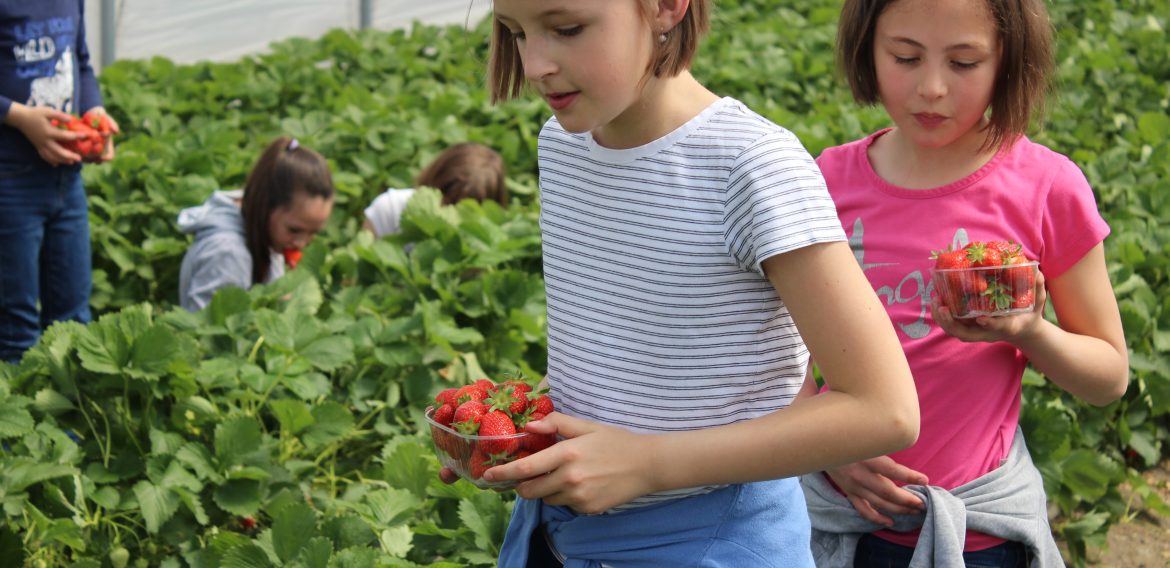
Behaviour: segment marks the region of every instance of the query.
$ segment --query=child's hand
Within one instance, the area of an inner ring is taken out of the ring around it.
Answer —
[[[112,116],[108,115],[103,107],[95,107],[86,112],[82,119],[91,119],[97,116],[104,123],[102,128],[109,131],[107,132],[103,131],[104,142],[104,149],[102,153],[99,157],[89,160],[95,163],[102,163],[110,161],[115,157],[113,134],[120,134],[120,127]]]
[[[81,156],[65,148],[63,144],[81,138],[82,134],[61,129],[53,126],[52,121],[56,120],[65,123],[72,119],[70,114],[47,107],[29,106],[13,102],[5,122],[21,131],[37,150],[42,159],[54,166],[71,165],[81,161]]]
[[[567,506],[582,514],[597,514],[654,491],[652,466],[654,450],[653,436],[637,434],[615,427],[603,425],[554,412],[542,420],[528,424],[526,431],[545,434],[554,433],[565,439],[550,447],[528,457],[489,469],[484,474],[485,481],[524,480],[515,488],[518,495],[528,499],[543,499],[546,504]]]
[[[931,299],[931,309],[935,322],[950,335],[964,342],[988,342],[1005,341],[1013,344],[1037,330],[1044,320],[1043,315],[1047,297],[1042,273],[1037,271],[1035,282],[1033,311],[1027,313],[996,317],[980,316],[973,319],[959,319],[954,317],[949,309],[943,305],[937,296]]]
[[[881,513],[911,514],[921,512],[924,506],[920,498],[895,484],[895,480],[905,484],[926,485],[929,481],[924,474],[901,465],[885,455],[875,458],[825,471],[844,493],[862,517],[872,522],[889,527],[893,527],[894,521]]]

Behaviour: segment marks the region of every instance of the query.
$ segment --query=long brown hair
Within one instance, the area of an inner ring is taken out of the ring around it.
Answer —
[[[281,136],[272,141],[263,152],[252,169],[245,184],[241,208],[243,217],[246,245],[252,257],[253,284],[262,283],[270,270],[271,245],[269,222],[273,211],[291,206],[295,193],[302,192],[308,196],[332,199],[334,195],[334,187],[327,161],[318,153],[299,144],[298,140],[285,136]]]
[[[505,182],[506,177],[503,159],[496,151],[482,144],[473,142],[465,142],[450,146],[442,152],[419,174],[416,182],[418,186],[432,187],[439,190],[443,196],[442,201],[443,205],[451,205],[463,199],[474,199],[478,201],[492,200],[503,206],[507,206],[509,197]]]

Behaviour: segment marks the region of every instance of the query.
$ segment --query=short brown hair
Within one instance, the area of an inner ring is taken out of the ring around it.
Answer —
[[[985,148],[997,148],[1025,134],[1033,117],[1041,116],[1054,65],[1053,34],[1044,0],[986,0],[996,25],[1002,56],[990,104],[991,112]],[[837,44],[838,63],[850,86],[854,99],[861,104],[872,105],[881,103],[876,74],[874,44],[877,21],[883,12],[898,0],[846,0],[839,21]]]
[[[449,147],[439,154],[418,176],[416,183],[420,186],[432,187],[439,190],[443,196],[442,201],[443,205],[450,205],[469,198],[478,201],[492,200],[506,207],[509,199],[505,181],[505,168],[503,160],[496,151],[482,144],[473,142],[464,142]]]
[[[700,38],[708,31],[711,11],[711,0],[691,0],[686,13],[677,26],[668,32],[666,42],[655,43],[655,52],[648,71],[656,77],[673,77],[690,68],[698,48]],[[489,81],[492,103],[516,98],[524,88],[525,80],[523,65],[511,33],[499,20],[494,20],[491,41],[491,54],[489,64]],[[645,21],[649,19],[652,9],[658,3],[654,0],[634,0],[639,2]]]
[[[253,283],[262,283],[267,276],[270,268],[270,247],[269,220],[273,211],[290,206],[296,193],[304,193],[312,197],[320,197],[329,200],[334,197],[334,187],[328,163],[320,154],[300,144],[296,139],[282,136],[272,141],[263,152],[249,174],[244,187],[241,209],[244,223],[245,243],[252,257]]]

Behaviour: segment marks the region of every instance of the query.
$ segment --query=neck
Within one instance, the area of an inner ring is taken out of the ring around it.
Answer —
[[[649,78],[638,100],[612,121],[592,131],[594,140],[603,146],[615,149],[631,148],[647,144],[666,135],[693,118],[718,99],[716,95],[697,82],[689,72],[685,71],[676,76],[668,78]]]
[[[945,147],[931,148],[914,144],[901,135],[896,129],[881,138],[887,138],[884,148],[875,148],[876,156],[870,157],[880,176],[898,186],[910,189],[927,189],[944,186],[971,175],[994,157],[999,148],[982,148],[987,133],[976,129]]]

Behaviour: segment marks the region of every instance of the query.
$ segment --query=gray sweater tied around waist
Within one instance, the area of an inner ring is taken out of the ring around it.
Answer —
[[[910,564],[911,568],[964,568],[962,556],[967,529],[1025,544],[1031,557],[1029,566],[1041,568],[1062,567],[1064,563],[1051,532],[1042,478],[1027,450],[1021,429],[1017,428],[1010,453],[1000,467],[950,491],[934,486],[908,485],[903,488],[922,498],[926,506],[925,512],[911,515],[888,515],[896,522],[892,530],[907,531],[921,527],[921,533]],[[852,568],[858,540],[864,534],[888,528],[862,518],[845,496],[835,489],[824,474],[820,472],[801,476],[801,484],[805,494],[813,529],[812,550],[817,568]]]

